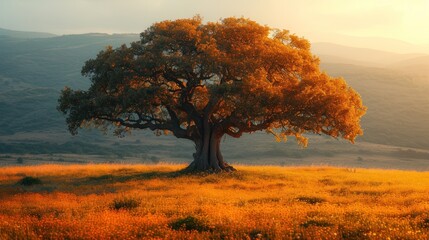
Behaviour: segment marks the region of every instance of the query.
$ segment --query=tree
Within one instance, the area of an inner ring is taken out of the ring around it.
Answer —
[[[219,22],[202,23],[201,17],[156,23],[140,34],[141,40],[115,49],[108,47],[99,53],[95,59],[88,60],[83,67],[82,74],[90,78],[92,84],[87,91],[64,88],[59,99],[58,110],[66,114],[69,131],[76,135],[78,128],[86,126],[107,130],[113,127],[115,134],[120,136],[134,129],[149,129],[159,134],[171,133],[178,138],[189,139],[195,143],[194,159],[187,169],[199,171],[209,170],[218,171],[230,171],[235,170],[224,161],[220,148],[220,140],[225,134],[238,139],[242,134],[263,130],[274,135],[278,141],[285,140],[287,136],[294,136],[301,145],[307,144],[304,133],[326,134],[336,138],[341,137],[353,142],[356,136],[362,134],[360,119],[366,111],[359,95],[340,78],[332,78],[319,70],[319,59],[311,54],[309,42],[284,30],[272,29],[245,18],[226,18]]]

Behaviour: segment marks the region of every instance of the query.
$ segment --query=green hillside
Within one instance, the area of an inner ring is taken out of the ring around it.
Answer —
[[[11,134],[24,131],[59,130],[65,128],[64,120],[56,110],[57,99],[60,91],[64,86],[83,89],[89,86],[87,80],[80,75],[80,70],[84,62],[95,55],[107,45],[118,46],[138,39],[137,35],[84,34],[86,35],[72,35],[49,38],[22,39],[0,36],[0,92],[0,111],[4,114],[0,119],[0,134]]]

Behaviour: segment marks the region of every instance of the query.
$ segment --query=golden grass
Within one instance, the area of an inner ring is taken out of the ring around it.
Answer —
[[[325,167],[260,167],[238,166],[238,173],[186,175],[176,173],[185,165],[68,165],[44,165],[24,167],[5,167],[0,169],[0,239],[257,239],[429,239],[429,173],[405,171],[352,169]],[[22,186],[17,183],[26,175],[41,179],[42,184]],[[113,204],[126,204],[130,199],[131,203],[128,207],[117,207]]]

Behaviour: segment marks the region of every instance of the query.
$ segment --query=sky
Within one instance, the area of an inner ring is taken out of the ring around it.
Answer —
[[[268,26],[286,29],[300,36],[304,36],[311,41],[332,41],[349,36],[364,38],[371,37],[381,39],[389,38],[416,44],[429,46],[429,0],[246,0],[219,0],[215,1],[203,0],[87,0],[0,0],[0,27],[14,30],[48,32],[61,35],[93,32],[116,33],[140,33],[153,23],[167,19],[188,18],[198,14],[206,21],[216,21],[222,18],[233,16],[238,17],[246,17]]]

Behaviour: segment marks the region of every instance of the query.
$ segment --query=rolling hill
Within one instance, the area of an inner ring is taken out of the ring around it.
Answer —
[[[12,30],[1,28],[0,29],[0,36],[3,36],[15,38],[22,38],[26,39],[35,38],[48,38],[57,36],[57,35],[49,33],[37,32],[19,31]]]
[[[138,40],[138,34],[90,34],[55,36],[30,33],[17,36],[16,32],[1,30],[0,35],[0,140],[0,153],[23,153],[27,150],[31,153],[62,153],[137,154],[143,150],[155,149],[160,156],[167,152],[172,156],[180,155],[184,159],[190,159],[193,148],[191,144],[172,138],[163,138],[155,140],[151,132],[136,133],[126,140],[119,140],[113,137],[105,137],[95,131],[84,131],[78,136],[72,137],[67,133],[64,119],[56,109],[59,92],[65,85],[77,89],[86,89],[89,85],[89,81],[80,75],[80,70],[85,61],[93,57],[107,45],[118,46]],[[344,151],[355,154],[372,152],[381,145],[391,146],[386,154],[398,153],[397,147],[413,149],[412,155],[419,151],[424,151],[419,156],[427,159],[429,129],[426,122],[429,117],[429,92],[428,55],[420,54],[401,54],[377,50],[351,47],[329,43],[313,43],[312,51],[321,58],[321,68],[334,76],[343,76],[349,84],[359,92],[369,109],[361,124],[366,134],[357,140],[363,144],[344,147],[344,142],[317,137],[310,143],[310,147],[304,155],[293,143],[284,148],[272,142],[272,138],[263,134],[248,136],[238,140],[228,140],[228,144],[224,144],[225,155],[235,159],[257,156],[252,159],[262,158],[252,149],[259,149],[269,157],[303,158],[309,156],[322,156],[329,157],[329,152],[340,153]],[[247,154],[240,155],[234,149],[248,149]],[[90,148],[83,148],[84,144]]]
[[[322,62],[335,63],[342,63],[366,66],[373,67],[386,67],[390,65],[399,63],[405,61],[424,56],[429,56],[429,55],[421,53],[410,53],[402,54],[372,49],[369,48],[353,47],[331,43],[322,42],[312,43],[312,49],[314,53],[322,59]]]
[[[12,134],[25,131],[30,132],[55,129],[56,130],[64,129],[64,120],[59,113],[55,110],[58,96],[61,89],[66,85],[75,88],[86,88],[89,84],[80,74],[80,69],[84,62],[95,55],[107,45],[119,46],[120,44],[138,40],[138,35],[83,34],[46,38],[19,39],[8,36],[4,37],[0,36],[0,83],[2,87],[0,91],[0,111],[4,113],[0,121],[0,134]]]
[[[429,143],[427,139],[429,135],[429,127],[425,124],[429,118],[429,77],[424,83],[420,78],[411,76],[392,69],[375,68],[353,65],[333,63],[323,63],[321,67],[333,76],[343,76],[351,86],[359,92],[365,104],[368,108],[367,113],[362,120],[362,125],[364,129],[364,135],[361,139],[365,141],[382,144],[400,146],[404,146],[429,149]]]

